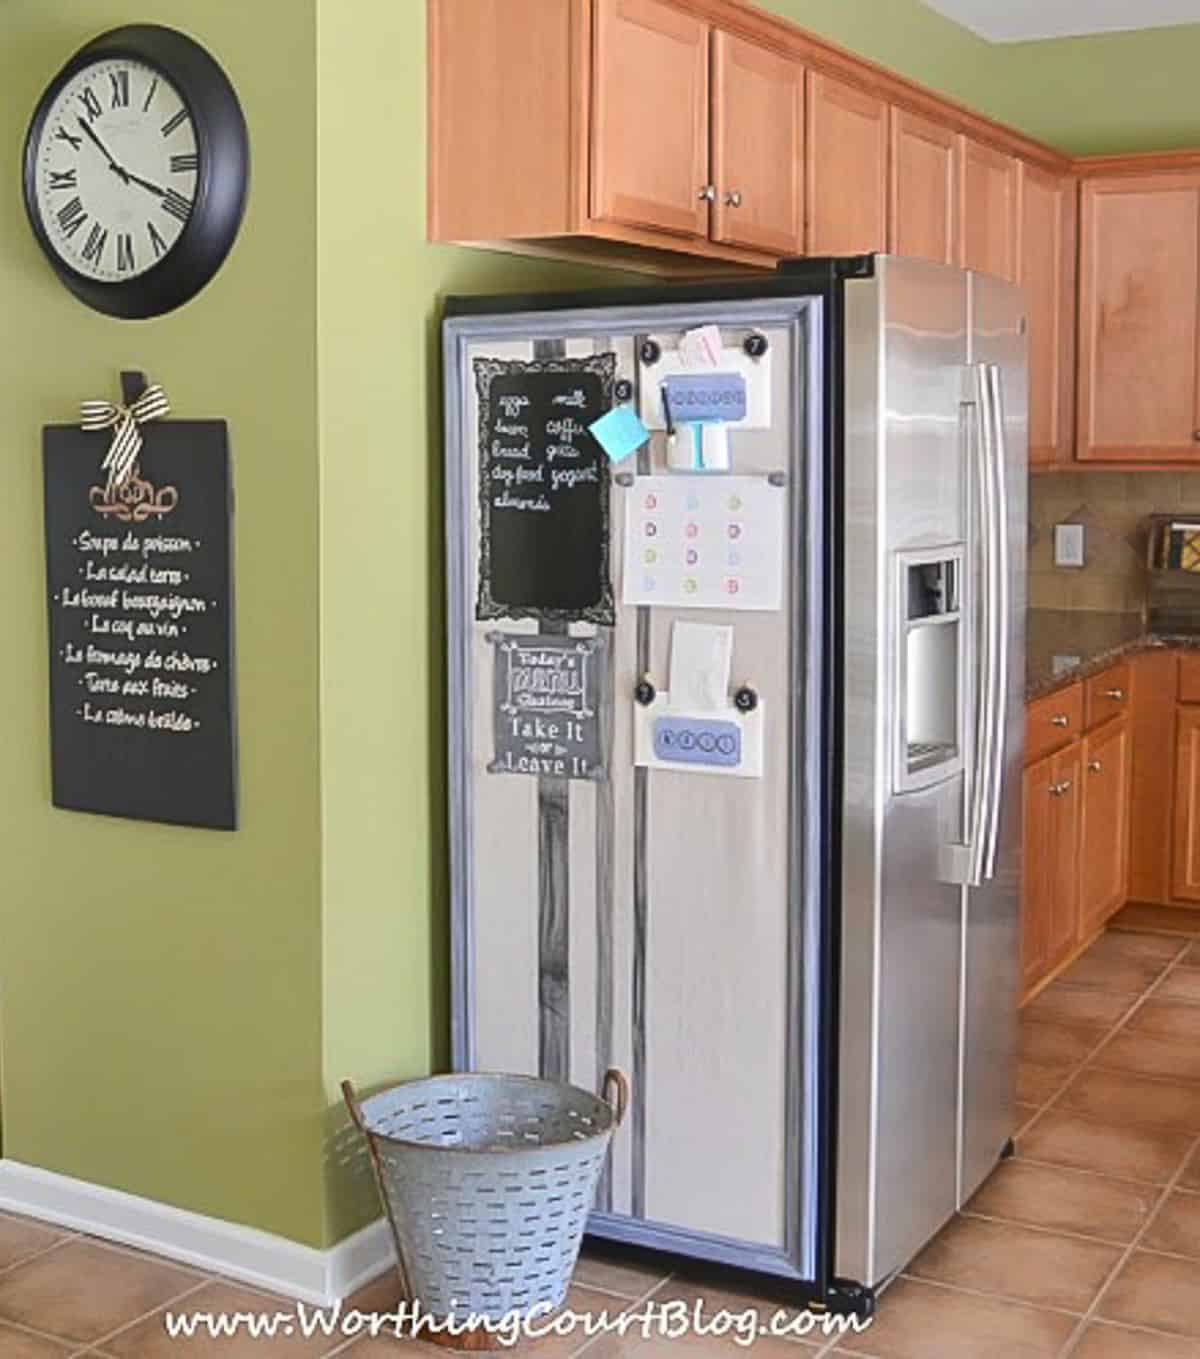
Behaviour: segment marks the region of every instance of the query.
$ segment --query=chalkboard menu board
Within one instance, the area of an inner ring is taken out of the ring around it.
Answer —
[[[233,687],[231,542],[232,504],[227,432],[224,423],[172,421],[143,426],[145,445],[131,481],[110,495],[100,468],[111,435],[53,426],[43,432],[50,656],[50,702],[53,802],[61,808],[227,830],[237,828]]]
[[[614,625],[615,613],[609,566],[609,469],[607,457],[587,428],[612,408],[617,355],[608,353],[580,358],[559,358],[525,361],[478,358],[474,364],[478,402],[480,534],[479,575],[476,617],[482,620],[504,617]]]
[[[494,757],[487,767],[492,774],[517,774],[598,781],[607,777],[601,730],[601,691],[606,642],[603,635],[587,638],[519,634],[491,633],[488,638],[494,648]]]

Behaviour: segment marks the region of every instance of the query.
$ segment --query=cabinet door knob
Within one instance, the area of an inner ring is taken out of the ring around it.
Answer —
[[[1071,789],[1073,783],[1069,780],[1065,780],[1052,785],[1051,784],[1050,791],[1053,796],[1060,797],[1065,796]]]
[[[1070,719],[1068,714],[1056,714],[1051,717],[1050,722],[1052,726],[1060,728],[1067,728],[1070,724]]]
[[[730,207],[739,208],[742,204],[742,193],[738,190],[734,189],[725,195],[725,204]]]
[[[1094,773],[1101,773],[1103,768],[1102,762],[1098,759],[1093,759],[1088,761],[1088,770]]]
[[[1196,442],[1200,442],[1200,429],[1198,429],[1193,431],[1193,440]]]
[[[716,187],[710,184],[702,187],[699,191],[698,197],[700,201],[712,202],[715,201],[717,194]]]
[[[1125,700],[1126,696],[1125,689],[1118,687],[1105,690],[1105,696],[1110,699],[1119,702]]]

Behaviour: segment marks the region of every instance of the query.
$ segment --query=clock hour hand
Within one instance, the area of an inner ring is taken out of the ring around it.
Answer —
[[[165,199],[167,195],[166,190],[142,178],[136,174],[130,171],[125,171],[124,176],[126,180],[136,184],[159,197]]]
[[[129,175],[117,162],[91,127],[81,116],[77,121],[84,134],[90,139],[105,157],[111,169],[127,183],[129,179]]]

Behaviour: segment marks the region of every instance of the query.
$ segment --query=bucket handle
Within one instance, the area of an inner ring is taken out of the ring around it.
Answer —
[[[358,1097],[351,1080],[346,1079],[341,1082],[341,1091],[348,1110],[355,1125],[360,1133],[369,1138]]]
[[[601,1096],[614,1112],[614,1126],[618,1128],[623,1124],[630,1100],[630,1085],[627,1077],[620,1069],[610,1068],[603,1077]]]
[[[366,1142],[370,1164],[382,1205],[391,1228],[396,1251],[396,1267],[404,1297],[411,1299],[410,1275],[401,1247],[401,1238],[397,1230],[387,1186],[380,1162],[376,1140],[367,1127],[357,1093],[351,1080],[343,1079],[340,1088],[346,1105],[354,1124]]]

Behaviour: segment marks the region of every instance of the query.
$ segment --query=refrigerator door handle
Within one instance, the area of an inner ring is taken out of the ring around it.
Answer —
[[[996,569],[992,639],[993,680],[991,697],[993,730],[989,776],[989,800],[986,848],[983,865],[984,877],[994,878],[998,844],[1009,699],[1008,689],[1010,608],[1011,604],[1011,556],[1008,529],[1007,445],[1005,436],[1002,372],[999,364],[989,364],[984,373],[987,396],[984,417],[991,427],[989,449],[992,459],[993,513],[991,537]]]
[[[972,611],[977,622],[974,709],[974,734],[971,767],[971,811],[967,841],[969,848],[967,884],[975,888],[982,883],[987,820],[990,725],[988,718],[992,705],[990,648],[993,577],[990,547],[990,458],[987,446],[990,436],[986,410],[985,384],[981,365],[972,365],[968,431],[971,447],[972,480],[978,505],[978,550],[972,554],[978,566],[974,584],[979,606]]]
[[[1008,563],[1006,549],[1003,427],[999,419],[999,372],[994,365],[974,364],[972,400],[970,404],[974,429],[974,478],[979,504],[979,620],[977,681],[971,785],[968,885],[977,887],[993,875],[997,841],[1006,709]]]

